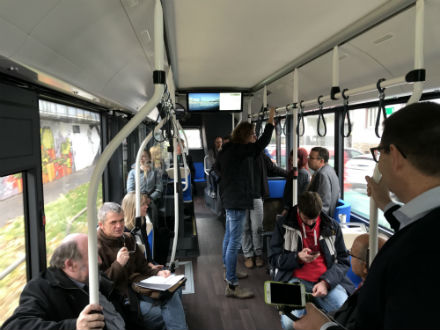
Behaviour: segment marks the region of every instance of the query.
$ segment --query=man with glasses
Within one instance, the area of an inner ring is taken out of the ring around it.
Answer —
[[[340,194],[340,189],[339,180],[333,168],[328,163],[329,157],[329,153],[327,149],[322,147],[316,147],[312,148],[308,158],[308,162],[309,168],[315,171],[309,186],[307,190],[310,191],[317,192],[321,197],[323,205],[323,212],[324,212],[331,217],[333,217]]]
[[[436,282],[437,274],[434,267],[440,254],[439,238],[440,226],[440,148],[438,147],[440,139],[440,105],[430,102],[410,104],[385,119],[383,134],[379,146],[373,150],[382,176],[380,183],[375,183],[370,177],[366,178],[368,183],[367,190],[370,196],[375,200],[378,207],[384,210],[387,218],[393,217],[398,225],[398,230],[378,253],[370,268],[368,276],[359,294],[357,306],[358,311],[354,328],[367,329],[415,329],[438,328],[438,298],[440,294],[440,287]],[[295,323],[295,329],[317,329],[322,326],[328,329],[329,319],[312,305],[308,305],[306,317]],[[389,191],[393,192],[404,205],[400,206],[391,202]],[[329,328],[337,329],[336,325]]]
[[[315,192],[304,192],[298,199],[298,206],[291,207],[286,216],[278,220],[272,236],[270,245],[271,249],[270,262],[274,270],[274,281],[300,282],[304,284],[307,292],[311,293],[314,298],[313,301],[321,308],[327,312],[337,310],[354,290],[354,286],[346,276],[350,264],[348,254],[344,242],[341,229],[336,221],[322,212],[322,203],[319,194]],[[281,321],[284,329],[292,329],[292,323],[290,318],[283,314]],[[292,314],[297,317],[302,315],[302,311],[296,311]]]
[[[170,276],[170,271],[150,267],[141,249],[137,248],[135,238],[129,233],[124,232],[124,212],[118,203],[107,202],[103,204],[98,213],[98,223],[99,227],[97,235],[98,239],[98,253],[102,261],[101,267],[108,277],[115,282],[115,288],[119,294],[125,297],[125,305],[127,310],[136,316],[140,312],[146,328],[151,329],[187,329],[186,321],[181,299],[179,294],[173,294],[169,300],[161,301],[136,293],[132,288],[132,283],[141,276],[144,278],[154,275],[166,277]]]

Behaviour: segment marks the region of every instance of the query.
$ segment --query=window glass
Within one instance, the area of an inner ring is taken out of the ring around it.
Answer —
[[[54,249],[60,244],[63,238],[70,233],[79,232],[87,233],[87,201],[89,182],[97,160],[100,154],[100,124],[99,117],[87,110],[70,107],[46,101],[40,99],[40,125],[42,168],[43,188],[45,202],[47,258],[48,264]],[[100,186],[97,201],[98,207],[101,203],[101,188]],[[56,112],[56,118],[52,114]]]
[[[202,149],[201,133],[200,129],[184,129],[186,136],[188,140],[188,149]]]
[[[18,305],[20,293],[26,282],[25,240],[24,228],[22,182],[21,173],[0,177],[0,281],[0,311],[0,324],[2,324],[13,312]]]
[[[334,119],[335,117],[333,113],[324,115],[327,129],[326,135],[322,137],[318,135],[317,127],[318,123],[318,115],[313,115],[304,117],[304,135],[299,137],[299,141],[300,147],[305,148],[310,154],[310,151],[313,147],[318,146],[324,147],[328,149],[329,153],[329,164],[334,167],[334,142],[335,138],[334,131]],[[323,134],[324,132],[322,120],[321,119],[320,128],[320,133]],[[303,125],[301,123],[300,127]]]
[[[349,113],[352,124],[352,131],[350,136],[344,139],[344,200],[351,204],[351,211],[369,219],[369,208],[370,198],[367,196],[365,176],[372,176],[376,163],[373,159],[369,149],[378,145],[380,140],[375,133],[375,124],[378,108],[366,108],[353,110]],[[391,105],[386,107],[387,116],[394,113],[404,106],[403,103],[398,105]],[[379,210],[378,217],[378,221],[379,225],[390,228],[389,224],[385,219],[381,210]],[[347,123],[344,123],[345,129],[347,132]]]

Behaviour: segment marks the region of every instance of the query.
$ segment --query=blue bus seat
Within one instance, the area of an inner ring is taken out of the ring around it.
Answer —
[[[152,223],[150,219],[149,218],[147,224],[146,228],[147,234],[147,238],[151,254],[154,260],[154,228]]]
[[[362,279],[352,271],[351,263],[351,259],[352,257],[350,255],[350,268],[347,273],[347,276],[357,288],[360,283],[361,283]]]
[[[206,181],[203,162],[195,162],[193,163],[195,170],[195,175],[194,182],[206,182]]]
[[[284,189],[286,182],[287,181],[283,178],[278,179],[272,178],[268,179],[269,194],[269,198],[273,198],[273,199],[277,198],[281,198],[283,197]]]
[[[336,207],[334,215],[334,219],[340,223],[341,222],[341,218],[345,216],[345,222],[350,222],[351,204],[341,199],[339,199]]]
[[[188,175],[187,179],[188,181],[188,186],[186,190],[184,191],[183,192],[183,201],[186,202],[192,202],[192,194],[191,179],[191,175]],[[182,178],[182,191],[184,188],[184,181]]]

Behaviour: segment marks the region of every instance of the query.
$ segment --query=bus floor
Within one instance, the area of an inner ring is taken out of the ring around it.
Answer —
[[[246,270],[250,277],[239,281],[241,286],[254,290],[255,297],[248,299],[227,298],[224,294],[226,285],[223,276],[222,254],[221,254],[224,231],[224,224],[205,207],[203,197],[198,197],[194,199],[200,254],[197,258],[187,259],[193,262],[194,283],[195,293],[183,295],[183,303],[188,325],[190,330],[201,329],[219,330],[234,329],[281,329],[280,318],[275,308],[265,304],[264,299],[263,282],[270,279],[265,266]],[[243,256],[239,254],[238,269],[244,271]]]

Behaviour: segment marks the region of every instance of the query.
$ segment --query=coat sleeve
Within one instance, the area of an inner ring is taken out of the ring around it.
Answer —
[[[127,179],[127,185],[126,187],[127,193],[135,190],[135,169],[131,169],[129,173]]]
[[[152,192],[150,197],[154,200],[158,200],[162,196],[163,190],[163,185],[158,171],[154,170],[154,176],[153,174],[154,184],[154,191]]]
[[[271,253],[269,257],[269,261],[272,267],[282,270],[289,270],[293,271],[295,269],[303,267],[297,260],[298,255],[297,251],[288,251],[284,249],[284,231],[282,227],[284,217],[277,220],[270,242]]]
[[[280,167],[276,166],[268,156],[264,153],[262,153],[263,157],[264,163],[266,167],[269,178],[270,177],[274,176],[287,177],[287,171]]]
[[[20,302],[13,315],[2,325],[1,330],[20,330],[24,329],[45,330],[76,330],[76,318],[57,321],[49,320],[53,311],[48,298],[47,293],[52,290],[48,285],[42,286],[41,282],[32,281],[27,284],[20,297]]]
[[[336,234],[335,241],[334,245],[336,253],[334,262],[320,278],[321,280],[325,280],[329,285],[331,290],[343,281],[348,270],[350,266],[349,257],[343,238],[342,231],[339,225],[335,224],[336,226]]]

